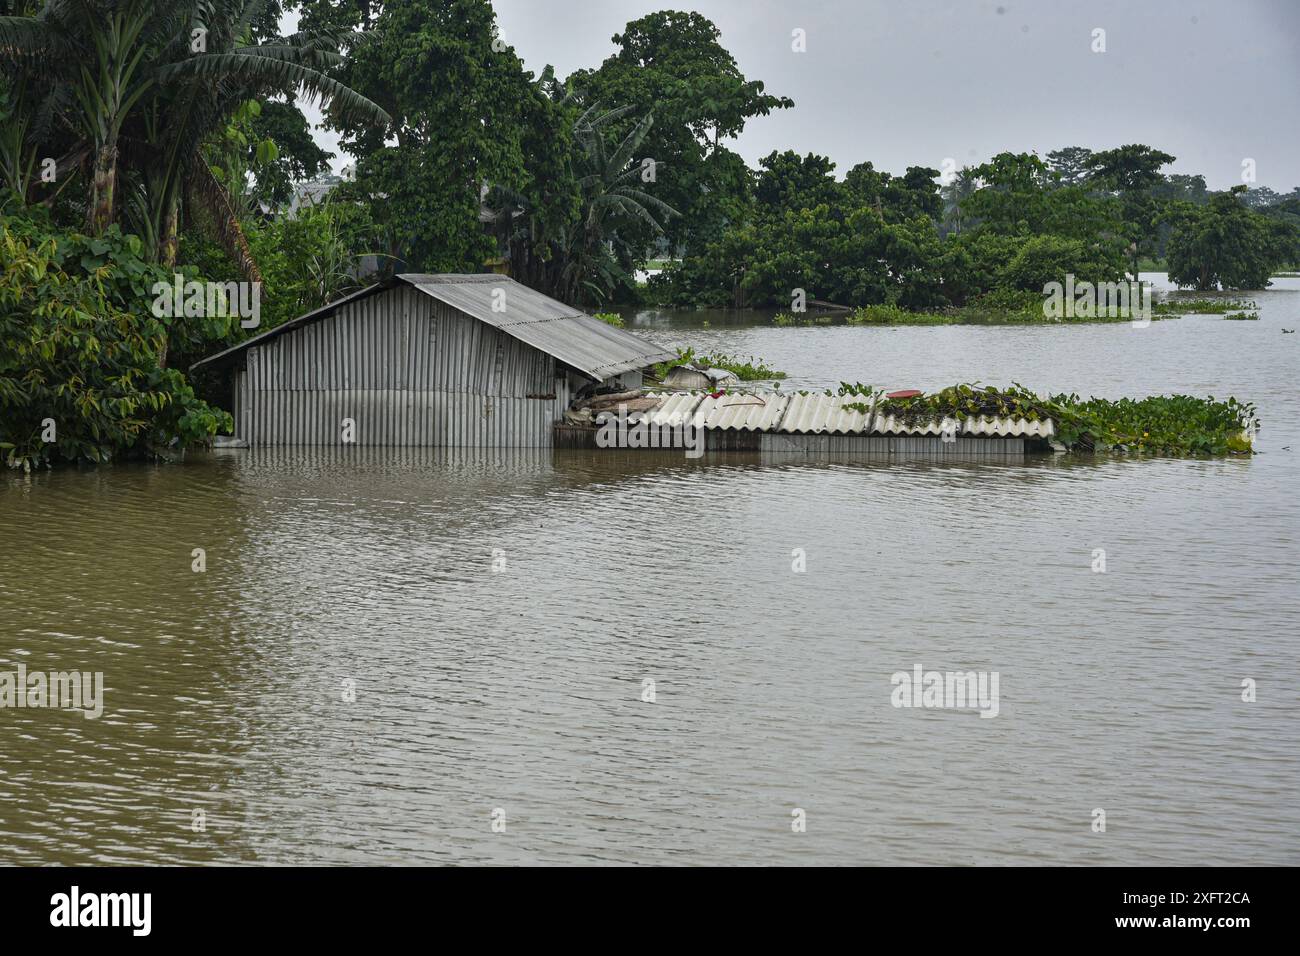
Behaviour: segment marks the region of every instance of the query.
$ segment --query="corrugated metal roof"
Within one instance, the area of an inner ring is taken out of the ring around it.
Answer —
[[[713,398],[708,392],[670,392],[661,395],[659,406],[642,414],[642,419],[656,426],[677,426],[689,423],[699,427],[721,430],[773,431],[787,403],[786,397],[775,393],[752,394],[736,393]]]
[[[844,407],[848,405],[864,404],[872,407],[872,397],[860,395],[834,395],[797,393],[790,396],[788,406],[777,430],[782,432],[804,434],[862,434],[868,431],[870,416],[867,410]]]
[[[667,352],[635,336],[551,298],[505,276],[493,274],[403,274],[387,282],[373,285],[283,324],[195,364],[192,368],[218,363],[231,358],[246,349],[333,314],[341,305],[388,290],[402,282],[557,359],[562,363],[597,381],[674,358],[676,353]],[[493,311],[495,302],[503,303],[505,311]],[[505,297],[494,295],[499,288]]]
[[[747,430],[764,431],[771,430],[779,420],[785,405],[784,396],[734,393],[716,397],[705,395],[695,413],[705,428],[724,430]]]
[[[709,429],[753,431],[794,434],[874,434],[919,436],[958,432],[967,435],[993,437],[1051,437],[1056,433],[1051,420],[1033,422],[1023,419],[982,418],[965,420],[945,419],[908,424],[894,417],[845,406],[863,404],[874,409],[873,396],[767,392],[732,393],[715,398],[703,392],[669,392],[660,394],[658,406],[638,416],[650,424],[675,426],[688,423]]]
[[[704,393],[690,392],[672,392],[661,395],[658,406],[638,414],[637,418],[655,426],[665,426],[678,427],[689,423],[697,425],[702,424],[702,420],[697,421],[695,414],[702,400],[707,397]]]
[[[635,370],[677,357],[630,333],[612,326],[504,276],[492,274],[460,275],[403,274],[398,277],[422,292],[508,334],[598,381],[623,372]],[[493,309],[499,303],[500,311]]]
[[[1029,421],[1023,418],[1019,419],[980,418],[963,421],[962,433],[967,434],[1006,437],[1032,437],[1051,438],[1056,434],[1053,420]]]

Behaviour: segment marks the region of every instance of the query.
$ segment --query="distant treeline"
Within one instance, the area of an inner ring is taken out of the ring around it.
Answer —
[[[830,160],[813,154],[775,153],[763,158],[739,217],[703,248],[685,249],[681,261],[651,281],[658,299],[676,305],[788,305],[794,287],[815,297],[851,305],[889,303],[915,309],[962,305],[989,294],[1014,301],[1016,294],[1032,295],[1069,274],[1093,282],[1115,281],[1136,270],[1140,258],[1162,258],[1174,282],[1199,289],[1258,289],[1278,267],[1300,261],[1300,187],[1285,197],[1265,188],[1209,192],[1203,177],[1161,173],[1175,157],[1141,144],[1097,152],[1074,146],[1048,153],[1045,159],[1026,153],[1002,153],[983,164],[941,176],[939,169],[912,166],[901,178],[875,170],[870,162],[858,164],[837,180]]]

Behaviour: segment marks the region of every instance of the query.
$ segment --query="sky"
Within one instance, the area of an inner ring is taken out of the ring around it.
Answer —
[[[751,120],[732,146],[752,165],[774,149],[817,153],[835,160],[839,176],[863,159],[895,174],[912,165],[946,168],[977,164],[1002,151],[1047,151],[1075,144],[1098,150],[1138,141],[1177,156],[1166,172],[1203,174],[1212,190],[1243,182],[1243,162],[1254,159],[1256,183],[1284,192],[1300,184],[1300,0],[786,0],[492,0],[502,34],[534,73],[553,63],[559,76],[597,65],[616,50],[610,38],[629,21],[660,9],[692,9],[713,20],[746,78],[763,80],[768,92],[793,98],[795,107]],[[806,53],[791,50],[796,28],[806,35]],[[1094,52],[1096,30],[1104,30],[1104,52]],[[335,138],[322,132],[320,142],[337,151]]]

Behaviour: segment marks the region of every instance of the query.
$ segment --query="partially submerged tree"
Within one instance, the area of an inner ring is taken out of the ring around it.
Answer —
[[[1300,248],[1300,231],[1289,223],[1262,215],[1248,208],[1241,200],[1246,187],[1238,185],[1228,192],[1215,194],[1205,206],[1183,204],[1172,214],[1173,225],[1168,244],[1168,271],[1170,279],[1181,286],[1191,286],[1199,290],[1228,289],[1241,290],[1266,288],[1272,273],[1277,267],[1293,260]]]

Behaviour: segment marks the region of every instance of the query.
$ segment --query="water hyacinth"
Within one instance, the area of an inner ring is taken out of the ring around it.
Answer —
[[[1141,399],[1082,399],[1076,394],[1058,394],[1043,398],[1018,384],[1002,389],[972,384],[957,384],[932,393],[909,397],[879,399],[875,411],[910,424],[952,418],[960,421],[970,418],[1009,418],[1033,421],[1053,420],[1059,443],[1074,451],[1132,450],[1171,455],[1201,455],[1251,454],[1253,435],[1261,428],[1254,405],[1230,397],[1224,400],[1183,395],[1153,396]],[[841,384],[839,395],[870,395],[868,386]],[[866,399],[849,407],[869,407]]]

